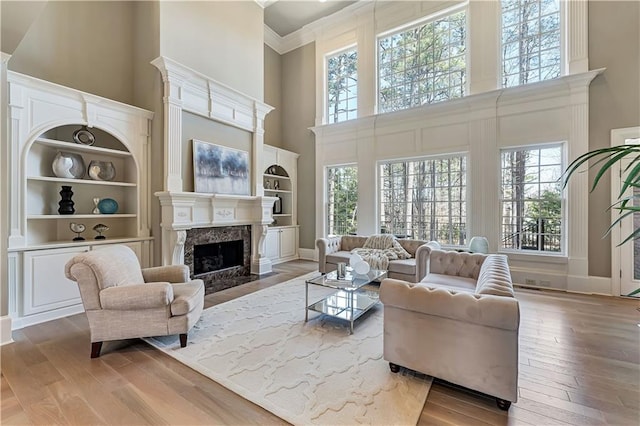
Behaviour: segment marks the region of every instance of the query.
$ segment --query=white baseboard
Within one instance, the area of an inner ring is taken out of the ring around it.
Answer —
[[[13,342],[12,335],[12,327],[11,329],[12,324],[11,317],[7,316],[2,316],[0,319],[0,346]]]
[[[22,317],[14,318],[12,322],[12,327],[14,331],[29,326],[49,321],[84,312],[84,308],[81,303],[76,305],[32,315]]]
[[[299,258],[305,260],[316,261],[318,260],[317,251],[318,250],[314,249],[299,248]]]

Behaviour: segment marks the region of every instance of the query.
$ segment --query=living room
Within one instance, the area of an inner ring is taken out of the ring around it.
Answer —
[[[288,280],[287,267],[302,274],[317,269],[316,240],[338,231],[327,220],[327,171],[350,168],[357,176],[357,222],[354,234],[378,234],[383,226],[382,190],[377,182],[388,166],[462,156],[467,167],[464,244],[454,235],[438,238],[447,248],[461,248],[474,235],[487,236],[490,252],[507,252],[514,283],[537,289],[554,289],[551,310],[570,304],[629,307],[631,302],[619,298],[623,285],[617,273],[631,251],[630,244],[617,247],[616,236],[603,238],[613,216],[607,209],[614,196],[608,176],[592,193],[589,188],[596,171],[575,175],[562,195],[558,248],[514,249],[505,246],[501,161],[512,152],[538,152],[549,146],[559,146],[563,154],[560,170],[584,151],[613,145],[612,130],[639,126],[638,94],[638,61],[638,5],[634,2],[562,2],[562,64],[559,77],[527,85],[503,88],[500,77],[499,6],[494,2],[354,2],[336,13],[285,34],[265,26],[270,10],[279,3],[233,2],[2,2],[3,88],[14,72],[126,104],[152,113],[136,132],[142,148],[133,154],[137,164],[148,163],[139,176],[139,218],[122,217],[106,236],[134,234],[148,266],[183,262],[178,245],[185,226],[167,227],[165,200],[155,193],[194,192],[192,139],[250,152],[250,196],[270,195],[263,185],[263,145],[296,154],[295,251],[297,262],[280,264],[260,254],[262,218],[252,222],[251,270],[263,278],[252,284]],[[377,92],[379,63],[376,42],[412,25],[462,11],[466,12],[466,83],[458,99],[384,112]],[[3,342],[12,329],[35,336],[53,333],[48,311],[25,311],[24,268],[29,238],[41,239],[50,234],[75,236],[68,230],[46,230],[49,219],[23,219],[22,200],[31,197],[21,191],[47,183],[23,184],[16,170],[21,158],[4,132],[2,154],[2,258],[2,303],[0,307]],[[358,46],[356,115],[329,121],[325,74],[326,59],[347,52]],[[3,116],[21,124],[23,106],[11,102],[3,90]],[[146,351],[126,355],[162,361],[161,355]],[[131,360],[116,356],[98,362],[129,364]],[[228,97],[236,113],[225,116]],[[4,348],[21,347],[19,338]],[[260,421],[258,415],[237,422]],[[85,110],[85,123],[91,119],[91,109]],[[39,364],[39,354],[26,365]],[[80,319],[70,322],[86,328]]]

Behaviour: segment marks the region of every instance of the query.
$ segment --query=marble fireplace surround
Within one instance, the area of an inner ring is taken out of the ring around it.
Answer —
[[[205,293],[207,294],[222,290],[236,285],[236,281],[245,282],[241,279],[250,274],[251,242],[251,226],[230,226],[206,228],[194,228],[187,231],[184,248],[184,262],[190,269],[191,276],[202,279],[205,285]],[[213,271],[195,276],[194,254],[195,246],[205,244],[234,241],[241,240],[243,248],[243,264],[224,269]]]
[[[273,222],[272,207],[277,198],[265,196],[262,181],[262,172],[264,136],[264,118],[273,108],[263,102],[222,84],[169,58],[161,56],[151,62],[161,73],[164,86],[163,104],[164,108],[164,191],[154,193],[159,198],[161,210],[162,246],[162,263],[166,265],[185,263],[185,251],[186,231],[195,228],[247,225],[251,228],[250,273],[259,275],[272,272],[271,261],[264,255],[267,226]],[[183,182],[183,145],[182,116],[185,111],[247,131],[252,133],[250,179],[251,195],[234,195],[185,192]]]

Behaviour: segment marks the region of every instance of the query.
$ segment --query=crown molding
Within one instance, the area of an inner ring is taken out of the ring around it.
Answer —
[[[354,20],[354,15],[373,10],[375,6],[375,2],[362,0],[348,6],[335,13],[312,22],[293,32],[282,37],[265,24],[264,27],[264,43],[282,55],[317,40],[319,36],[325,33],[330,29],[337,32],[344,27],[353,26]]]
[[[263,9],[274,3],[278,1],[279,0],[253,0]]]

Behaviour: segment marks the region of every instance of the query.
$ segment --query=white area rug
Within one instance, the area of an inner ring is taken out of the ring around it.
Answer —
[[[348,334],[348,323],[309,312],[309,322],[304,323],[305,279],[318,273],[312,273],[207,309],[189,334],[189,341],[186,348],[180,348],[177,336],[155,337],[146,341],[171,356],[285,420],[296,425],[318,424],[333,425],[363,424],[400,425],[416,424],[426,400],[432,381],[430,377],[407,372],[391,373],[387,362],[383,358],[383,310],[380,303],[356,322],[353,336]],[[319,300],[328,290],[317,286],[310,286],[310,301]]]

